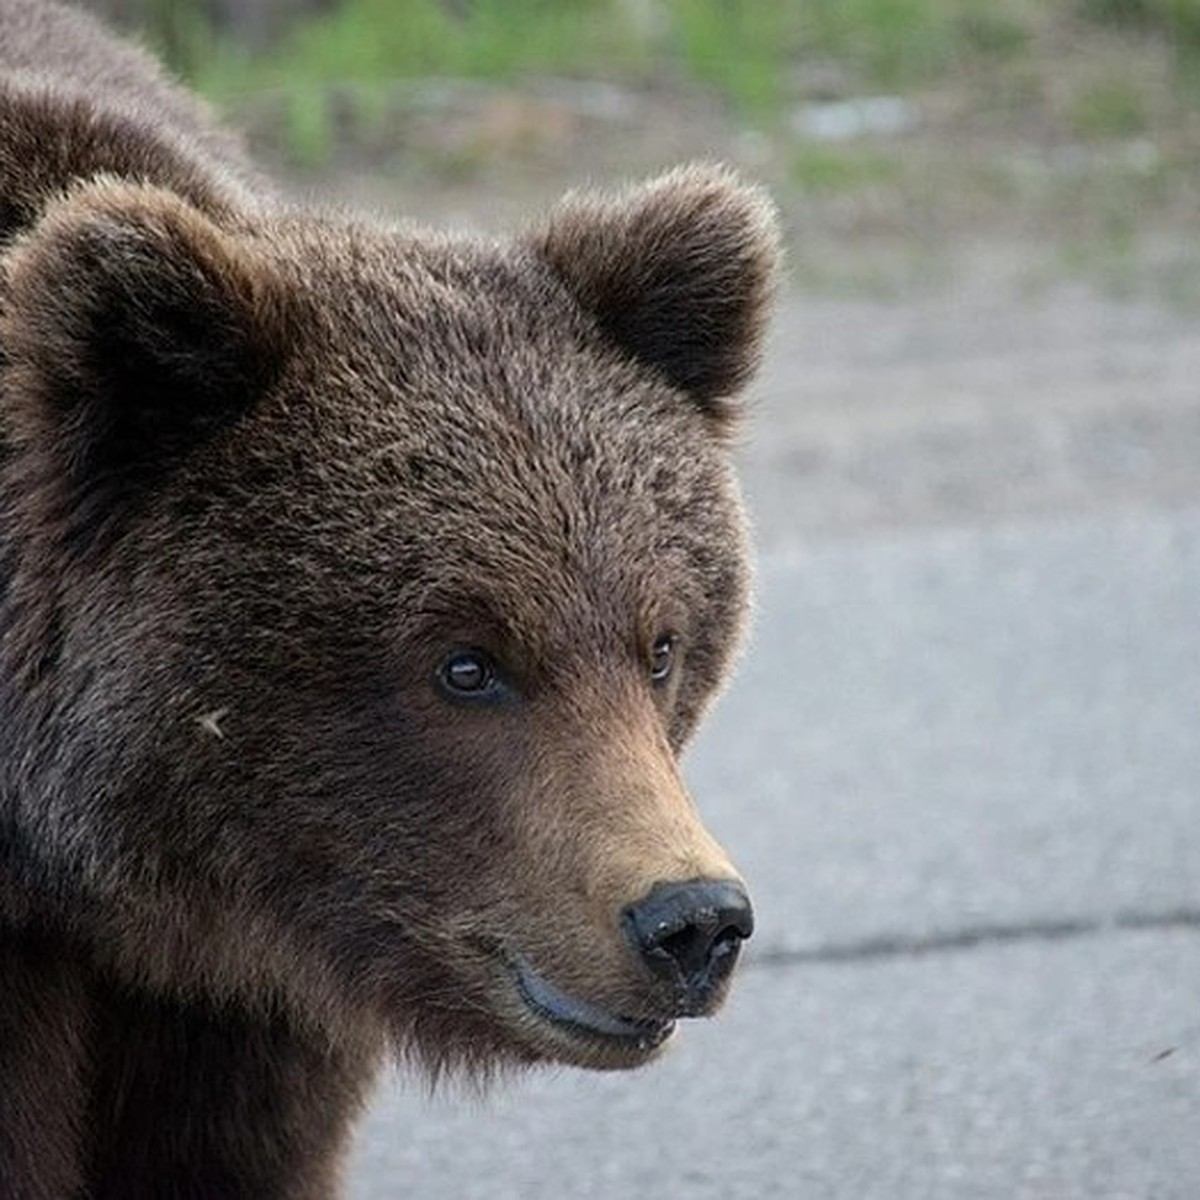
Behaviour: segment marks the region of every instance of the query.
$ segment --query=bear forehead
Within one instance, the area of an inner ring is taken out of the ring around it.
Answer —
[[[294,305],[287,364],[263,403],[224,440],[216,454],[201,454],[182,478],[188,509],[220,507],[254,556],[264,541],[284,560],[328,581],[329,592],[345,590],[351,562],[357,603],[396,604],[398,591],[421,598],[433,618],[490,613],[506,626],[529,625],[544,635],[586,613],[591,623],[627,625],[670,599],[680,608],[710,592],[713,578],[741,569],[740,513],[725,446],[695,404],[607,343],[546,266],[515,247],[354,234],[314,244],[306,230],[307,254],[291,254],[288,302]]]
[[[382,507],[396,506],[445,527],[479,528],[500,512],[511,530],[522,517],[557,523],[569,537],[578,525],[598,525],[641,539],[688,508],[707,505],[729,488],[727,449],[697,406],[605,340],[544,263],[510,246],[360,236],[308,260],[310,277],[296,293],[301,311],[287,369],[263,421],[286,455],[318,470],[321,485],[364,490]],[[703,510],[690,517],[705,526]]]
[[[656,380],[603,337],[546,261],[516,245],[414,235],[337,231],[315,241],[310,227],[300,253],[293,252],[282,274],[293,359],[340,385],[360,408],[370,391],[382,402],[401,401],[405,416],[493,436],[523,426],[558,436],[569,433],[569,424],[594,424],[639,413]],[[336,400],[339,395],[311,375],[303,381],[316,397]],[[661,405],[662,415],[677,406]],[[628,402],[637,391],[637,407]]]
[[[428,576],[449,591],[511,593],[526,612],[528,592],[604,589],[625,595],[686,590],[686,577],[700,556],[738,553],[736,490],[724,456],[686,415],[669,411],[687,402],[631,387],[615,395],[591,389],[564,370],[553,381],[522,379],[516,387],[401,383],[361,376],[328,402],[303,392],[307,420],[285,403],[272,421],[279,444],[267,453],[255,438],[256,457],[236,466],[243,518],[252,537],[279,524],[283,512],[287,538],[313,553],[318,540],[327,546],[333,572],[352,555],[383,585]]]

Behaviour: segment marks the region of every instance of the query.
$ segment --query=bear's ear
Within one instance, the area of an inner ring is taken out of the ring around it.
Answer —
[[[758,365],[779,255],[779,238],[774,208],[762,192],[742,184],[731,171],[715,166],[683,167],[617,196],[577,194],[567,196],[551,213],[544,227],[532,235],[533,246],[550,264],[611,341],[659,373],[716,417],[728,417],[729,409],[720,402],[742,389]]]
[[[11,426],[17,441],[56,458],[68,486],[133,488],[159,476],[197,442],[235,418],[255,401],[282,358],[280,287],[244,238],[222,229],[171,191],[111,181],[90,184],[50,206],[37,225],[4,256],[0,293],[0,343]]]

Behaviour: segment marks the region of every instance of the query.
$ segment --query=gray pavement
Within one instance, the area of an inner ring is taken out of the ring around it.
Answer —
[[[537,1074],[485,1097],[428,1096],[417,1079],[390,1081],[364,1129],[351,1170],[353,1197],[506,1198],[1002,1198],[1200,1198],[1200,451],[1199,344],[1180,317],[1067,296],[1019,311],[980,304],[935,313],[849,305],[793,305],[786,311],[761,394],[759,439],[747,449],[747,480],[764,541],[756,634],[742,670],[688,760],[700,805],[753,884],[760,926],[727,1013],[684,1029],[669,1059],[635,1075]],[[845,412],[797,411],[810,363],[823,392],[843,390]],[[1022,386],[1013,405],[1003,384],[1006,354]],[[854,330],[871,330],[875,353],[860,353]],[[1004,447],[1032,447],[1019,471]],[[879,397],[900,389],[895,411],[884,413]]]

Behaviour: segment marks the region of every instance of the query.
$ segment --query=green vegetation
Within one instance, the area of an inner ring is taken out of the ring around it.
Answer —
[[[1010,57],[1025,48],[1036,25],[1075,16],[1091,24],[1164,35],[1181,54],[1200,53],[1200,0],[972,0],[344,0],[327,13],[301,21],[261,68],[299,80],[390,79],[432,75],[498,78],[526,72],[583,73],[656,69],[667,63],[745,94],[744,99],[777,95],[783,72],[799,56],[835,57],[876,83],[902,85],[935,79],[967,53]],[[144,22],[184,67],[196,67],[207,44],[198,34],[195,7],[143,0]]]
[[[1195,237],[1200,176],[1200,0],[324,0],[291,17],[283,0],[267,47],[250,53],[232,32],[210,29],[195,15],[199,7],[168,0],[96,0],[140,7],[140,21],[182,72],[255,133],[260,148],[300,167],[402,172],[420,183],[476,189],[482,178],[535,177],[539,171],[626,173],[694,154],[749,155],[754,171],[802,206],[806,239],[792,251],[793,270],[832,280],[860,263],[877,273],[889,246],[935,259],[953,230],[1011,231],[1056,254],[1069,269],[1116,274],[1138,258],[1158,227],[1188,231],[1175,245]],[[882,96],[909,116],[891,129],[844,123],[836,134],[803,110]],[[627,84],[630,118],[592,119],[584,110],[601,93],[545,79]],[[1182,281],[1173,292],[1200,295],[1194,256],[1184,269],[1177,256],[1166,261]]]
[[[220,99],[273,89],[290,95],[335,86],[362,96],[400,81],[434,77],[503,81],[538,75],[597,77],[629,81],[688,80],[716,87],[743,116],[761,125],[805,89],[805,72],[837,76],[849,90],[910,92],[972,74],[1021,73],[1048,31],[1110,30],[1115,36],[1161,39],[1183,64],[1200,63],[1200,0],[860,0],[343,0],[325,13],[295,21],[271,51],[251,56],[203,27],[191,6],[144,0],[144,20],[179,68]],[[1082,103],[1078,121],[1091,133],[1124,133],[1138,124],[1138,97],[1119,79]],[[295,116],[294,125],[315,145],[317,123],[313,111]]]
[[[522,73],[585,73],[603,70],[608,63],[627,64],[641,52],[635,32],[608,4],[589,0],[476,0],[459,6],[442,0],[349,0],[328,15],[304,21],[294,28],[276,52],[257,61],[218,64],[238,75],[248,71],[248,78],[312,84],[333,82],[386,83],[398,79],[437,76],[495,79]]]
[[[1167,36],[1180,54],[1193,55],[1200,53],[1200,2],[1196,0],[1079,0],[1083,14],[1096,21],[1120,27],[1157,31]]]
[[[1148,124],[1146,106],[1140,91],[1133,80],[1118,76],[1083,85],[1072,102],[1069,118],[1072,129],[1081,137],[1095,139],[1130,137],[1144,132]]]
[[[346,0],[327,14],[300,21],[270,54],[251,58],[218,41],[218,54],[191,17],[180,27],[180,7],[149,1],[148,20],[175,61],[201,85],[221,95],[273,87],[290,89],[351,82],[367,86],[430,76],[496,80],[538,74],[648,79],[667,74],[717,86],[743,113],[761,120],[787,99],[797,63],[834,62],[863,84],[901,90],[939,79],[966,56],[1006,58],[1018,54],[1029,38],[1028,4],[1012,0],[688,0]]]
[[[900,173],[900,164],[892,157],[869,145],[833,145],[802,143],[797,149],[791,165],[791,179],[808,195],[820,194],[833,195],[859,192],[872,186],[888,184],[897,179]]]

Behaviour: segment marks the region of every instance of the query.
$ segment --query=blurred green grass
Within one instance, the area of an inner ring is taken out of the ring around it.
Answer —
[[[1163,115],[1146,96],[1136,54],[1123,70],[1119,60],[1105,78],[1086,78],[1064,99],[1054,77],[1060,58],[1079,54],[1072,41],[1105,39],[1156,45],[1190,104],[1200,96],[1200,0],[816,0],[348,0],[291,23],[272,46],[252,53],[205,25],[195,7],[144,0],[143,23],[188,78],[220,103],[235,105],[244,97],[269,92],[284,99],[286,138],[297,161],[318,166],[334,141],[328,98],[334,88],[368,126],[381,107],[380,94],[399,82],[434,78],[500,82],[550,76],[637,84],[690,83],[712,88],[742,123],[768,128],[798,102],[843,94],[912,93],[954,86],[974,96],[981,111],[1045,110],[1084,138],[1122,137],[1142,132]]]
[[[217,94],[281,85],[307,86],[354,81],[365,84],[434,76],[496,80],[532,74],[649,78],[664,71],[711,83],[746,112],[762,116],[786,99],[797,62],[835,60],[861,83],[901,90],[934,82],[974,61],[1019,59],[1040,29],[1073,22],[1163,38],[1182,62],[1200,63],[1200,0],[866,0],[344,0],[327,11],[298,20],[268,52],[251,55],[207,28],[196,7],[143,0],[142,23],[186,75]]]
[[[460,6],[440,0],[350,0],[329,13],[298,22],[266,55],[249,56],[226,42],[193,57],[196,82],[215,91],[285,84],[307,86],[353,81],[364,85],[427,77],[498,79],[526,73],[586,73],[636,61],[642,50],[634,31],[609,4],[588,0],[476,0]]]
[[[162,0],[122,0],[145,8],[134,20],[166,49],[175,67],[247,127],[277,165],[331,175],[406,173],[406,185],[468,188],[541,169],[562,175],[630,173],[696,153],[734,158],[771,184],[813,237],[796,243],[792,264],[816,278],[852,276],[859,257],[874,274],[892,246],[929,262],[962,230],[1016,235],[1073,271],[1094,264],[1112,279],[1136,268],[1144,245],[1200,295],[1200,254],[1183,250],[1200,239],[1200,0],[333,0],[315,13],[291,18],[255,51],[204,23],[193,6]],[[803,115],[816,107],[883,96],[901,101],[914,116],[909,128],[824,137],[808,129]],[[563,92],[537,93],[539,81],[600,81],[641,97],[634,125],[597,122],[554,110]]]

